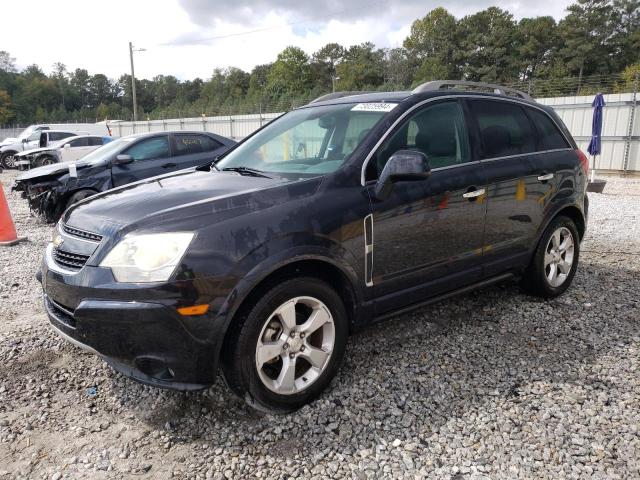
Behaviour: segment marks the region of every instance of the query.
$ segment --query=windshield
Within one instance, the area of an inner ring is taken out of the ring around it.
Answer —
[[[237,147],[216,164],[217,169],[236,168],[248,168],[265,172],[302,174],[312,176],[329,173],[339,168],[364,139],[368,133],[396,104],[384,103],[351,103],[304,108],[290,112],[274,121],[258,133]]]
[[[21,132],[17,138],[21,140],[21,139],[28,138],[33,131],[34,133],[34,129],[37,128],[33,125],[31,125]]]
[[[95,164],[108,159],[114,154],[136,139],[133,137],[124,137],[110,142],[102,146],[91,152],[82,158],[82,163],[88,163]]]

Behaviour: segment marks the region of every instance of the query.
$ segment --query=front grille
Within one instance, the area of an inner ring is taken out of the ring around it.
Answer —
[[[75,320],[73,316],[73,310],[54,301],[46,295],[45,300],[49,309],[55,316],[59,321],[75,329],[76,324]]]
[[[67,252],[63,250],[59,249],[53,249],[53,258],[55,263],[70,270],[80,270],[85,264],[90,256]]]
[[[100,242],[102,239],[101,235],[85,231],[78,229],[62,224],[61,226],[63,231],[69,235],[88,240],[96,242]]]

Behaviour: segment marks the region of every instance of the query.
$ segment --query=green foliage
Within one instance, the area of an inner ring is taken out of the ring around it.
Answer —
[[[508,11],[493,6],[458,20],[443,7],[435,8],[413,22],[410,31],[401,48],[382,49],[369,42],[347,48],[336,43],[329,43],[310,55],[295,46],[286,47],[272,63],[255,66],[250,73],[233,67],[214,70],[209,79],[180,80],[170,75],[159,75],[151,79],[136,79],[137,100],[140,119],[280,111],[300,105],[335,88],[339,90],[402,90],[427,80],[458,79],[504,83],[530,91],[538,96],[585,94],[600,91],[630,91],[640,68],[640,0],[576,0],[567,10],[567,16],[559,22],[548,16],[524,18],[517,23]],[[7,51],[0,51],[0,124],[9,122],[30,123],[37,121],[86,121],[110,119],[131,119],[132,101],[131,76],[125,73],[116,80],[80,68],[69,72],[64,64],[55,62],[49,75],[35,64],[19,71],[13,58]]]

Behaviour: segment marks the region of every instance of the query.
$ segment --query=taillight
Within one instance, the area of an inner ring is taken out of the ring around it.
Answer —
[[[585,173],[585,175],[588,175],[589,169],[589,162],[588,158],[580,149],[576,149],[575,151],[581,163]]]

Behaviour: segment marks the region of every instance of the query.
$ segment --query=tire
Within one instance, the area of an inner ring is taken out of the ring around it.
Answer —
[[[47,156],[42,156],[37,158],[35,163],[36,163],[37,168],[38,167],[46,165],[51,165],[59,162],[52,156],[46,155]]]
[[[345,352],[348,334],[348,319],[342,300],[335,290],[322,281],[311,277],[296,277],[285,281],[271,284],[256,295],[257,302],[248,307],[235,318],[223,346],[221,364],[225,381],[234,393],[258,410],[274,413],[283,413],[295,410],[315,399],[328,385],[337,372]],[[307,358],[314,357],[315,367]],[[258,351],[265,353],[258,357]]]
[[[97,192],[88,189],[84,189],[78,191],[71,195],[66,203],[65,210],[74,204],[88,197],[95,195]]]
[[[5,151],[7,152],[3,152],[0,158],[0,164],[1,162],[3,168],[8,169],[13,169],[15,168],[14,159],[14,155],[18,152],[10,151]]]
[[[546,228],[539,242],[530,264],[525,273],[522,283],[524,290],[533,295],[547,299],[554,298],[565,292],[571,284],[577,269],[580,249],[579,236],[575,223],[570,218],[563,216],[557,216]]]

